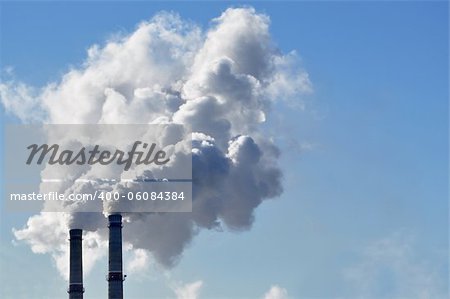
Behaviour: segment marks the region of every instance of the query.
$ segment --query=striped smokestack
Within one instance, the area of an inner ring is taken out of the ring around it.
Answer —
[[[68,291],[69,295],[69,299],[83,299],[84,288],[83,287],[83,281],[82,258],[82,229],[72,229],[69,231],[70,239],[70,264],[69,283],[69,287]]]
[[[108,281],[108,299],[123,299],[123,281],[124,279],[122,269],[122,216],[119,214],[114,214],[108,216],[109,224],[109,271],[107,279]]]

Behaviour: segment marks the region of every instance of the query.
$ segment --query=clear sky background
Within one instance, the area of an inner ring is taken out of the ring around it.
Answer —
[[[265,202],[257,209],[254,226],[250,231],[239,233],[202,231],[185,252],[179,264],[169,272],[153,265],[146,273],[127,277],[124,294],[129,298],[175,298],[170,284],[204,281],[199,298],[262,298],[272,285],[280,285],[293,298],[446,298],[448,279],[448,32],[448,3],[443,1],[427,2],[251,2],[247,4],[270,17],[272,35],[282,52],[297,50],[314,86],[314,94],[307,97],[305,110],[282,103],[275,105],[266,130],[277,135],[282,152],[281,164],[284,171],[284,193],[280,198]],[[1,68],[13,67],[15,77],[29,84],[39,86],[56,79],[71,66],[82,62],[90,45],[104,41],[117,32],[131,32],[140,21],[149,19],[160,10],[174,11],[206,28],[211,20],[228,7],[243,5],[237,2],[135,2],[129,3],[91,2],[1,2]],[[0,298],[62,298],[68,284],[60,277],[49,256],[33,254],[28,245],[15,242],[11,229],[23,227],[30,214],[1,212],[0,282]],[[106,298],[107,286],[105,279],[107,260],[103,259],[85,279],[86,298]],[[2,124],[16,121],[2,111]]]

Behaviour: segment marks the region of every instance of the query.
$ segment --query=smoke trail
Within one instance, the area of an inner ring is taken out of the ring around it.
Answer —
[[[201,229],[215,229],[246,230],[252,226],[254,211],[263,201],[280,195],[282,191],[281,180],[282,174],[277,164],[279,150],[260,128],[265,121],[273,101],[312,91],[308,75],[296,65],[295,52],[283,56],[272,42],[269,32],[270,19],[251,8],[235,8],[224,11],[221,16],[213,20],[213,25],[206,31],[174,14],[160,13],[149,21],[141,23],[132,34],[90,47],[83,65],[64,74],[59,82],[55,82],[38,89],[14,82],[5,82],[0,85],[0,93],[5,109],[26,121],[38,119],[43,122],[80,124],[181,123],[192,127],[193,203],[193,212],[165,214],[133,213],[125,215],[127,223],[124,228],[124,240],[131,248],[149,251],[158,262],[171,267],[182,254],[184,248]],[[106,241],[104,210],[112,207],[99,207],[98,213],[77,213],[83,209],[74,205],[70,214],[42,213],[31,217],[24,228],[14,231],[16,238],[27,242],[35,253],[52,253],[61,272],[65,274],[67,227],[76,227],[89,231],[88,240],[84,243],[88,268],[100,257]],[[113,188],[125,187],[118,185]]]

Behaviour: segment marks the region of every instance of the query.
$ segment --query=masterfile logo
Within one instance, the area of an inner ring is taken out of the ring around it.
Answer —
[[[124,165],[124,171],[128,171],[133,163],[133,162],[137,165],[143,164],[148,165],[154,163],[157,165],[163,165],[171,160],[165,156],[168,154],[163,150],[159,150],[155,152],[156,143],[149,144],[141,141],[135,141],[130,151],[126,152],[117,149],[113,152],[106,150],[100,150],[100,145],[95,145],[92,150],[86,150],[86,147],[81,147],[81,149],[77,151],[69,150],[60,150],[60,146],[57,143],[50,146],[46,144],[39,145],[34,143],[26,148],[30,150],[30,154],[26,162],[29,165],[34,162],[40,165],[46,157],[49,154],[48,164],[70,165],[74,164],[81,165],[87,164],[92,165],[99,164],[104,165],[108,165],[114,162],[119,165]],[[140,145],[146,150],[146,152],[137,150]],[[136,155],[136,160],[133,159]],[[143,157],[145,152],[145,158]]]
[[[6,127],[5,136],[7,140],[5,154],[5,190],[6,206],[13,210],[37,210],[45,206],[47,211],[69,211],[82,205],[85,212],[97,211],[99,203],[109,211],[134,212],[176,212],[191,211],[192,183],[191,132],[185,127],[177,124],[151,125],[14,125]]]

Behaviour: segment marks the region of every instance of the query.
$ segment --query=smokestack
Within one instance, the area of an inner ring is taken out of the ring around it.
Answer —
[[[108,281],[108,299],[123,299],[123,283],[124,279],[122,269],[122,216],[119,214],[114,214],[108,216],[109,224],[109,271],[107,279]]]
[[[84,291],[83,284],[82,258],[82,229],[72,229],[69,231],[70,237],[70,264],[69,283],[69,287],[68,291],[69,295],[69,299],[83,299],[83,295]]]

